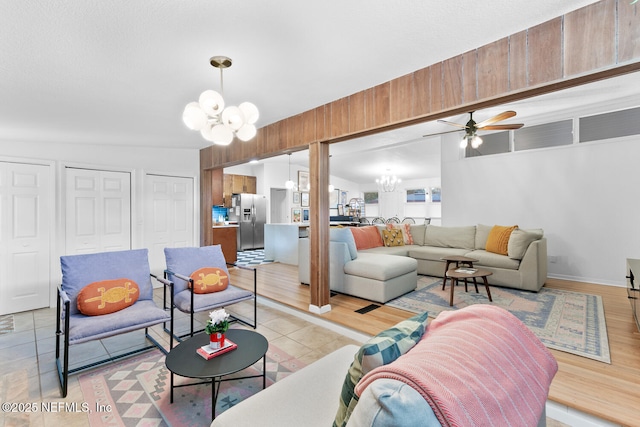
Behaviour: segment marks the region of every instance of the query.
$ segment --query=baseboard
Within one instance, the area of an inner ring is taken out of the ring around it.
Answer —
[[[371,336],[320,318],[316,316],[300,310],[295,309],[270,299],[264,297],[258,296],[258,302],[266,306],[274,308],[288,314],[296,316],[304,320],[317,325],[333,331],[359,342],[363,343],[372,337]]]
[[[546,404],[546,413],[547,417],[573,427],[621,427],[620,425],[607,421],[555,402],[548,400]]]

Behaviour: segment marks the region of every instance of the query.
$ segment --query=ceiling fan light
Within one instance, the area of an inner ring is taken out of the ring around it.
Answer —
[[[234,131],[239,130],[244,124],[244,116],[241,110],[238,107],[232,106],[226,108],[222,113],[222,123],[230,128]]]
[[[242,112],[244,116],[246,123],[251,124],[255,124],[259,117],[259,112],[257,108],[253,103],[249,102],[244,102],[239,105],[239,108]]]
[[[471,147],[475,149],[476,149],[481,145],[483,141],[482,140],[479,136],[476,135],[475,134],[471,140]]]
[[[194,130],[200,130],[204,128],[207,123],[207,117],[206,113],[202,110],[198,102],[191,102],[185,106],[182,117],[185,124],[189,129]]]
[[[206,90],[200,95],[199,100],[199,104],[203,111],[210,116],[214,117],[220,114],[224,109],[225,104],[222,95],[215,91],[211,90]]]
[[[245,123],[236,133],[236,136],[242,141],[248,141],[255,137],[257,133],[256,127],[252,124]]]
[[[460,144],[460,148],[462,149],[466,149],[468,144],[467,136],[466,136],[461,140]]]
[[[231,129],[223,125],[214,125],[211,130],[211,134],[213,141],[216,145],[229,145],[233,141],[234,135]]]

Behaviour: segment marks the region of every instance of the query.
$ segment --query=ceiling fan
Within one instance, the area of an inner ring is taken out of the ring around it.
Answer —
[[[495,116],[478,123],[475,122],[473,118],[473,112],[469,112],[470,118],[466,124],[461,124],[443,120],[438,120],[438,122],[457,127],[465,130],[465,135],[461,142],[461,148],[466,148],[469,143],[472,148],[478,148],[481,143],[482,145],[482,139],[477,135],[477,131],[482,130],[512,130],[519,129],[525,125],[523,124],[494,124],[507,119],[516,116],[516,111],[506,111]],[[425,137],[430,136],[448,133],[451,132],[442,132],[436,134],[424,135]]]

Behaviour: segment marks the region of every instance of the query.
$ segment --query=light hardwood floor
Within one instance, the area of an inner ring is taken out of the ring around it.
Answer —
[[[603,300],[611,357],[611,365],[556,350],[551,350],[559,364],[559,370],[552,383],[549,396],[550,400],[615,423],[626,426],[640,426],[640,334],[634,323],[630,305],[624,288],[553,279],[548,279],[544,286],[551,288],[601,295]],[[344,295],[331,296],[331,311],[318,317],[367,334],[373,335],[414,314],[406,311],[383,306],[365,314],[359,314],[354,311],[368,305],[372,302]],[[309,287],[298,282],[297,267],[278,263],[258,265],[258,294],[309,314]],[[240,269],[233,269],[234,283],[247,288],[253,276]]]

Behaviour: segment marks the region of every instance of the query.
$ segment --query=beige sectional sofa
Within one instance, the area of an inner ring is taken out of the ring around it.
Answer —
[[[478,260],[473,266],[491,271],[492,275],[488,277],[489,284],[537,292],[543,285],[547,277],[547,243],[540,229],[517,229],[510,235],[507,255],[500,255],[486,250],[485,246],[492,226],[480,224],[476,226],[446,227],[431,225],[409,225],[413,244],[398,246],[381,246],[359,249],[348,228],[330,230],[330,290],[384,303],[416,288],[418,274],[443,277],[445,268],[443,257],[456,255],[469,257]],[[310,277],[310,256],[309,239],[299,239],[299,281],[308,285]],[[381,235],[386,226],[375,226]]]

